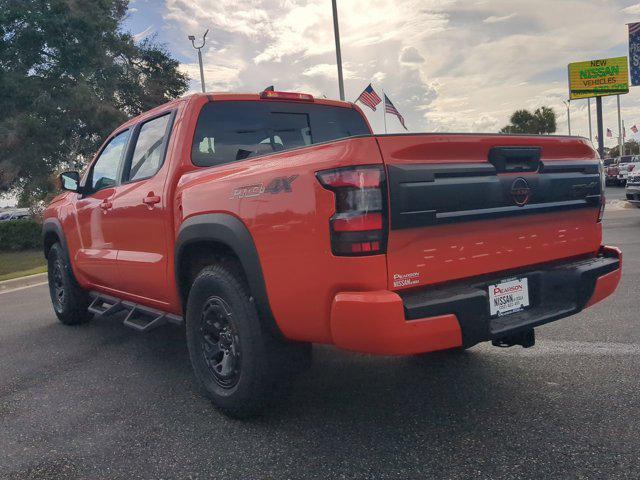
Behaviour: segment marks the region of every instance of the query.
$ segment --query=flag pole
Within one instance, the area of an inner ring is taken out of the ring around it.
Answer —
[[[604,159],[604,139],[603,124],[602,101],[602,97],[597,95],[596,100],[596,107],[597,127],[598,147],[598,151],[601,159]]]
[[[384,124],[385,134],[387,134],[386,112],[386,95],[383,89],[382,88],[383,98],[383,112]]]
[[[592,126],[591,109],[591,105],[590,98],[588,98],[588,115],[589,135],[590,141],[593,142],[592,131]]]
[[[332,0],[333,23],[334,27],[334,32],[337,64],[338,76],[339,90],[340,100],[344,101],[345,99],[344,86],[342,64],[340,40],[338,18],[338,14],[336,0]]]
[[[618,141],[619,139],[619,152],[620,156],[624,155],[624,151],[622,132],[622,122],[621,118],[620,99],[620,95],[616,95],[617,99],[617,106],[618,120],[619,136]]]

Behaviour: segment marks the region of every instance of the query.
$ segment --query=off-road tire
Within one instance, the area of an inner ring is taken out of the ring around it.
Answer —
[[[261,321],[241,270],[236,262],[224,262],[206,267],[194,279],[189,293],[186,312],[186,331],[189,354],[195,375],[205,395],[227,415],[238,418],[253,416],[262,413],[276,392],[283,393],[290,379],[292,359],[296,358],[298,365],[308,363],[310,358],[310,348],[278,339]]]
[[[76,325],[88,322],[94,316],[87,311],[90,302],[90,298],[87,292],[81,288],[74,277],[68,257],[60,243],[55,243],[51,248],[47,256],[48,264],[48,275],[49,289],[53,308],[56,315],[60,322],[66,325]]]

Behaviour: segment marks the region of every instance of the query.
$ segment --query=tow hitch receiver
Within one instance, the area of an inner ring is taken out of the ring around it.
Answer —
[[[531,347],[535,345],[535,334],[534,329],[531,329],[523,331],[510,335],[492,340],[492,345],[498,347],[505,348],[517,345],[527,348]]]

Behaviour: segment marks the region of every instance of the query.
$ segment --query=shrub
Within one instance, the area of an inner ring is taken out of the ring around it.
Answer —
[[[0,251],[14,251],[41,248],[42,244],[42,228],[40,224],[33,220],[16,220],[0,222]]]

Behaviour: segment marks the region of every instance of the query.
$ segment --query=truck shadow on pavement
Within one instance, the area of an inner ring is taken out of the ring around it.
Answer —
[[[497,355],[485,355],[477,350],[442,352],[416,357],[384,357],[354,354],[328,346],[314,345],[312,368],[301,374],[273,401],[265,414],[248,422],[261,423],[283,422],[293,418],[306,418],[316,415],[324,421],[332,417],[349,421],[384,422],[385,417],[411,412],[423,415],[425,420],[442,415],[463,418],[498,408],[506,402],[511,405],[518,396],[526,396],[528,402],[537,385],[531,385],[531,378],[524,379],[511,360],[508,365]],[[180,393],[198,399],[197,403],[210,403],[201,397],[190,366],[184,328],[167,326],[142,335],[130,332],[114,318],[99,318],[87,327],[103,340],[98,347],[118,350],[118,364],[125,363],[147,381],[152,381],[152,376],[159,375],[165,387],[171,390],[190,387]],[[211,404],[209,413],[214,417],[221,415]]]

